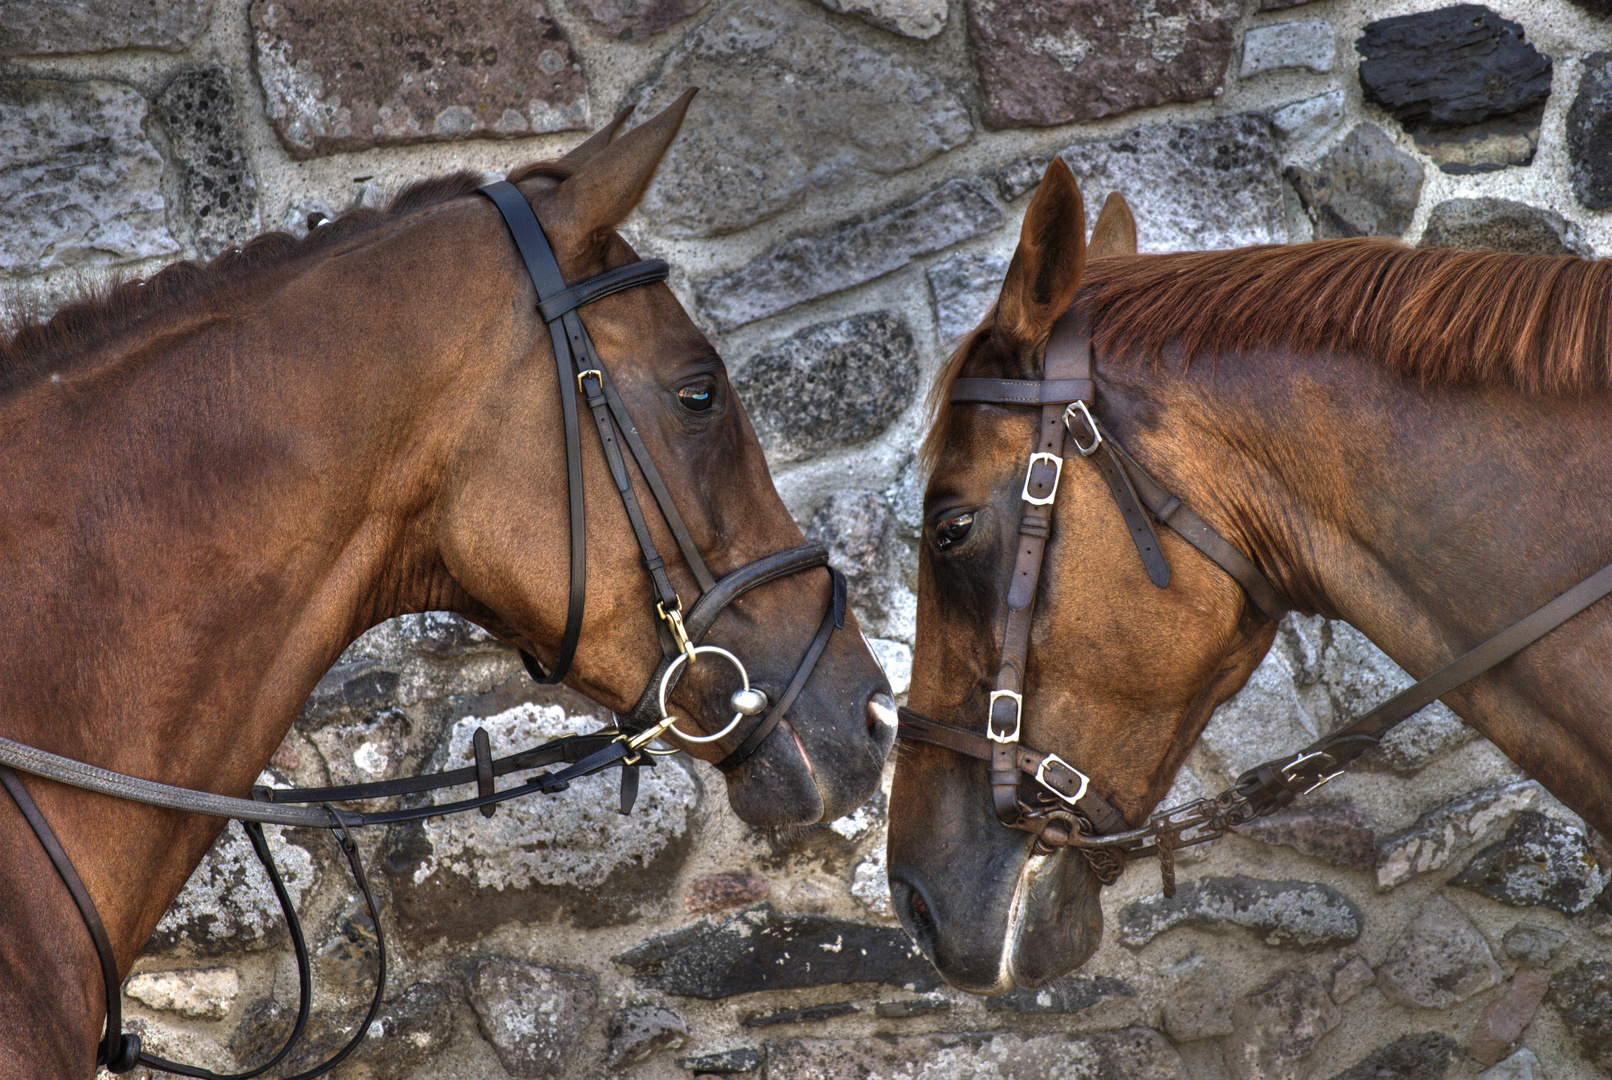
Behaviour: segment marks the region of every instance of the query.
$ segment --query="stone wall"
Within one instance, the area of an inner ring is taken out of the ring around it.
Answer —
[[[946,343],[975,320],[1000,281],[1029,192],[1050,154],[1066,156],[1095,208],[1110,188],[1132,201],[1147,251],[1382,233],[1418,242],[1606,255],[1612,244],[1612,13],[1604,0],[1523,0],[1440,7],[1435,0],[422,0],[84,0],[71,4],[11,0],[0,7],[0,266],[9,306],[50,304],[109,269],[133,274],[380,199],[409,180],[455,167],[495,170],[561,152],[628,102],[653,108],[701,85],[684,134],[628,233],[641,250],[672,262],[674,287],[722,349],[772,457],[779,488],[809,534],[830,544],[899,690],[911,657],[921,395]],[[1438,706],[1301,809],[1182,858],[1182,889],[1166,902],[1151,869],[1136,866],[1106,895],[1107,942],[1084,971],[1049,988],[980,1000],[942,987],[890,917],[883,878],[883,801],[829,827],[764,836],[735,821],[711,770],[667,760],[648,778],[634,817],[619,819],[600,780],[560,797],[363,838],[394,958],[379,1032],[341,1075],[406,1076],[1123,1077],[1607,1077],[1612,1074],[1612,921],[1607,912],[1608,845]],[[361,638],[321,684],[268,770],[272,783],[342,783],[458,764],[477,725],[500,750],[599,722],[589,702],[527,683],[514,655],[459,619],[432,614],[397,620]],[[295,973],[261,875],[232,825],[158,930],[129,984],[131,1022],[157,1051],[223,1069],[260,1061],[295,1010]],[[1276,747],[1297,746],[1406,680],[1348,625],[1293,618],[1245,691],[1216,717],[1176,787],[1182,797],[1214,789]],[[374,931],[326,838],[285,829],[274,840],[307,924],[318,978],[311,1048],[333,1047],[364,1005]]]

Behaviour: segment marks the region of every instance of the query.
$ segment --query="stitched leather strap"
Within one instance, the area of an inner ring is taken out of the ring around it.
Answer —
[[[954,383],[950,395],[951,403],[991,403],[1021,405],[1064,405],[1077,400],[1092,400],[1095,395],[1095,384],[1088,376],[1077,378],[1028,380],[973,378],[958,378]]]
[[[616,293],[636,286],[665,280],[669,273],[669,266],[660,259],[650,259],[615,268],[573,285],[538,302],[538,310],[541,318],[546,322],[556,321],[569,311]]]

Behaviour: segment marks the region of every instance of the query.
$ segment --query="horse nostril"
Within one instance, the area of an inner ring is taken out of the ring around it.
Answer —
[[[897,723],[897,714],[894,700],[888,693],[880,692],[870,697],[865,708],[867,732],[876,739],[880,738],[884,731],[894,729]]]

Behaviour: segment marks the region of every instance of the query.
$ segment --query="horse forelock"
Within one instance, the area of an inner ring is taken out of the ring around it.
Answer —
[[[1573,257],[1443,249],[1414,249],[1385,238],[1357,238],[1283,246],[1271,245],[1230,250],[1108,257],[1088,263],[1077,302],[1092,318],[1094,346],[1101,352],[1137,352],[1157,360],[1168,345],[1178,345],[1185,364],[1198,357],[1264,347],[1304,352],[1350,351],[1374,358],[1386,368],[1427,385],[1502,384],[1533,394],[1579,393],[1612,386],[1612,263]],[[928,399],[933,422],[923,448],[924,459],[932,464],[951,431],[950,389],[995,320],[994,305],[979,326],[962,338],[939,372]]]
[[[83,293],[44,318],[26,311],[14,314],[7,332],[0,335],[0,394],[91,353],[95,348],[159,316],[202,315],[233,309],[255,297],[262,275],[327,253],[420,211],[471,194],[486,181],[481,173],[462,170],[414,182],[400,190],[384,209],[356,207],[298,237],[279,231],[262,234],[203,263],[187,260],[171,264],[145,280],[112,279]],[[559,161],[541,161],[517,168],[508,176],[512,183],[541,176],[564,181],[573,169]]]

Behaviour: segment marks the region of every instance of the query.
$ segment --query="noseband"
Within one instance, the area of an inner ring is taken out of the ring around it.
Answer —
[[[262,827],[264,823],[329,829],[337,835],[374,926],[378,961],[375,992],[368,1013],[349,1042],[330,1059],[287,1080],[311,1080],[340,1065],[363,1041],[383,999],[386,973],[385,943],[378,911],[349,828],[411,821],[474,809],[491,818],[498,803],[528,794],[563,792],[572,781],[613,767],[621,770],[620,813],[629,814],[638,793],[640,767],[654,765],[654,755],[678,752],[649,745],[670,735],[700,744],[727,737],[748,717],[763,715],[716,766],[729,774],[759,751],[804,688],[835,630],[845,627],[846,581],[818,545],[805,545],[760,558],[716,580],[706,565],[577,313],[581,306],[626,289],[666,279],[669,267],[661,260],[638,261],[568,285],[530,204],[512,183],[498,182],[479,188],[500,210],[536,289],[538,310],[550,332],[559,383],[568,475],[570,566],[568,613],[556,661],[547,672],[529,652],[521,654],[527,670],[539,683],[558,684],[571,668],[580,634],[586,588],[586,526],[577,394],[584,394],[650,580],[662,657],[633,710],[602,731],[566,737],[496,760],[484,729],[473,733],[474,766],[427,775],[361,784],[311,789],[254,787],[251,800],[217,795],[127,776],[0,737],[0,779],[40,841],[79,910],[96,950],[106,995],[106,1026],[95,1063],[119,1074],[140,1065],[205,1080],[250,1080],[279,1064],[299,1040],[309,1017],[312,976],[299,918],[274,864]],[[287,919],[299,973],[300,999],[297,1018],[287,1042],[271,1060],[248,1072],[225,1076],[142,1052],[138,1036],[122,1033],[120,984],[115,956],[96,906],[47,820],[13,769],[98,793],[156,806],[241,820]],[[766,692],[751,686],[744,664],[729,651],[701,643],[721,612],[751,589],[820,566],[832,575],[832,598],[795,673],[770,708]],[[741,685],[731,698],[736,715],[715,735],[691,736],[677,728],[665,700],[679,677],[703,655],[719,654],[737,670]],[[620,448],[625,442],[701,592],[687,613],[657,551]],[[425,792],[474,783],[477,797],[379,812],[356,812],[329,805]],[[517,786],[497,790],[496,777],[560,763],[566,768],[536,773]]]
[[[1333,779],[1392,728],[1439,697],[1503,661],[1612,591],[1611,564],[1502,632],[1343,727],[1295,753],[1248,769],[1223,793],[1160,812],[1135,830],[1096,788],[1091,777],[1057,755],[1028,749],[1020,741],[1024,683],[1033,610],[1068,436],[1081,456],[1096,463],[1126,524],[1152,584],[1167,588],[1171,574],[1152,523],[1165,524],[1235,579],[1266,620],[1278,621],[1289,609],[1264,574],[1245,555],[1155,481],[1103,428],[1092,410],[1096,397],[1089,322],[1073,305],[1055,324],[1045,348],[1043,380],[960,378],[953,385],[950,402],[1042,407],[1039,443],[1031,455],[1021,493],[1023,506],[997,679],[988,701],[985,734],[931,719],[902,706],[897,735],[988,762],[993,806],[1002,825],[1035,834],[1034,853],[1045,855],[1067,846],[1080,850],[1104,884],[1113,884],[1130,856],[1158,856],[1166,896],[1174,894],[1173,849],[1214,839],[1236,826],[1279,809]]]

